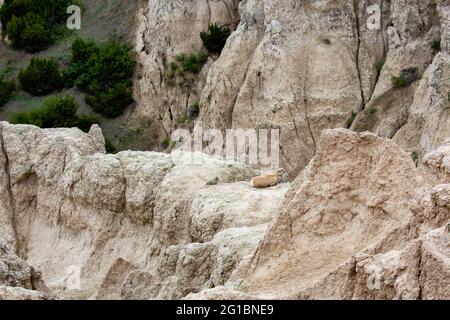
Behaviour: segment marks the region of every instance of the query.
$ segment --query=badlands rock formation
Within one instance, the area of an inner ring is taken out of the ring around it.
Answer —
[[[0,211],[1,242],[11,255],[15,253],[42,272],[43,279],[53,293],[65,298],[146,298],[181,298],[189,293],[224,284],[230,277],[243,259],[254,251],[276,213],[277,206],[290,184],[281,184],[271,189],[257,190],[250,186],[249,180],[260,173],[239,164],[230,164],[204,155],[174,154],[170,155],[139,152],[125,152],[114,155],[105,155],[104,140],[98,127],[94,126],[88,135],[77,129],[52,129],[44,130],[30,126],[14,126],[4,122],[0,126],[1,144],[0,162],[1,186]],[[25,275],[16,276],[17,280],[4,284],[30,289],[28,267],[18,267]],[[81,273],[81,282],[77,288],[77,272]],[[218,185],[207,185],[217,177]]]
[[[316,156],[295,182],[283,201],[277,217],[245,268],[225,286],[203,291],[187,298],[216,299],[257,299],[450,299],[450,229],[449,190],[446,159],[449,155],[448,145],[427,156],[425,173],[432,179],[424,179],[417,170],[410,156],[391,141],[367,133],[359,134],[343,130],[330,130],[323,133]]]
[[[44,129],[0,122],[0,299],[196,299],[256,299],[260,298],[319,299],[450,299],[450,3],[446,0],[384,0],[364,1],[342,0],[152,0],[140,11],[136,39],[139,67],[134,89],[138,104],[131,118],[150,123],[153,133],[149,140],[158,144],[179,126],[190,105],[199,100],[202,128],[280,128],[282,165],[296,181],[262,189],[253,188],[249,181],[262,173],[255,169],[198,153],[123,152],[107,156],[100,127],[93,126],[88,134],[76,129]],[[233,29],[221,56],[211,56],[189,89],[168,86],[164,80],[170,63],[178,53],[195,53],[203,48],[199,35],[213,21]],[[416,80],[402,88],[394,88],[391,78],[409,69]],[[368,5],[378,5],[380,12],[379,28],[373,12]],[[440,53],[432,44],[441,39]]]
[[[56,298],[147,299],[212,298],[300,298],[429,299],[450,298],[450,220],[449,142],[426,157],[420,173],[410,155],[388,140],[369,133],[360,134],[342,129],[324,131],[314,159],[292,185],[287,183],[266,189],[251,188],[249,180],[260,173],[239,163],[230,164],[203,154],[174,153],[170,155],[147,152],[123,152],[116,155],[105,155],[100,129],[94,125],[88,135],[77,129],[45,129],[2,122],[0,129],[1,142],[0,255],[0,298],[33,299]]]
[[[191,102],[200,101],[200,119],[204,128],[280,128],[281,134],[282,166],[294,177],[308,164],[315,154],[322,130],[352,125],[352,112],[359,112],[352,128],[358,131],[369,130],[384,137],[392,138],[404,148],[420,157],[442,143],[445,136],[450,134],[447,117],[450,42],[450,3],[446,0],[378,0],[374,1],[334,0],[255,0],[173,1],[149,1],[147,7],[141,11],[137,39],[137,47],[141,68],[136,87],[138,103],[134,116],[148,118],[155,127],[154,137],[158,141],[168,136],[179,124],[177,120],[184,115]],[[202,49],[199,33],[207,28],[209,21],[235,27],[220,57],[212,57],[190,91],[167,87],[163,81],[170,62],[176,54],[183,52],[191,53]],[[417,80],[407,87],[399,89],[393,87],[391,78],[407,68],[417,68]],[[441,54],[435,57],[438,52],[431,45],[441,39]]]

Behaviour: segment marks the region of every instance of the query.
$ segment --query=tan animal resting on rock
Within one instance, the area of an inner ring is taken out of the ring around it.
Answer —
[[[278,177],[276,172],[272,172],[265,175],[259,176],[256,177],[251,180],[251,186],[255,188],[266,188],[274,186],[278,184]]]

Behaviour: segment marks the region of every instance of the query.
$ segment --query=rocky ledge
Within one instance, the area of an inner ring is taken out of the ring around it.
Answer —
[[[367,133],[356,133],[342,129],[323,131],[315,157],[294,182],[263,189],[252,188],[249,181],[260,173],[242,164],[231,164],[206,155],[181,153],[123,152],[111,156],[105,153],[103,136],[96,125],[86,134],[77,129],[45,129],[2,122],[0,126],[0,298],[17,299],[93,298],[110,299],[237,299],[241,298],[338,299],[450,299],[450,161],[450,141],[426,156],[417,168],[411,156],[390,140]],[[202,157],[202,163],[192,162],[192,157]]]

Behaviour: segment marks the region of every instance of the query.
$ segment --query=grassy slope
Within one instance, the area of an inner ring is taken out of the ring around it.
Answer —
[[[0,70],[9,69],[11,77],[16,78],[21,68],[27,65],[32,57],[40,56],[53,57],[63,66],[67,65],[70,58],[70,47],[75,37],[90,38],[101,41],[113,38],[132,44],[134,39],[134,31],[136,12],[145,1],[141,0],[83,0],[82,26],[81,30],[68,31],[66,35],[47,50],[34,55],[21,51],[12,50],[4,43],[0,41]],[[130,147],[130,137],[134,135],[137,130],[128,128],[126,121],[126,115],[115,119],[106,119],[99,116],[104,133],[121,149],[126,149]],[[20,90],[7,104],[0,108],[0,120],[9,121],[12,114],[19,111],[25,111],[39,106],[46,97],[33,97]],[[69,89],[55,94],[72,94],[80,106],[80,113],[92,113],[91,109],[84,103],[84,95],[75,89]],[[129,109],[134,108],[130,105]]]

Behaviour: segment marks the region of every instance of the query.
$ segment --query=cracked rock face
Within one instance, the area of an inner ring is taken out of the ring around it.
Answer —
[[[341,130],[323,132],[317,155],[294,184],[298,187],[289,192],[280,210],[279,215],[253,258],[249,279],[242,284],[251,292],[260,292],[273,297],[282,292],[284,298],[299,298],[302,291],[307,290],[338,266],[346,262],[356,253],[382,240],[398,228],[402,228],[412,217],[407,203],[420,183],[416,169],[409,155],[401,150],[393,143],[370,134],[360,135]]]
[[[206,80],[207,70],[212,65],[212,58],[208,61],[189,90],[178,86],[168,86],[165,79],[168,68],[177,55],[196,53],[202,49],[202,42],[200,38],[200,32],[208,29],[209,23],[217,23],[221,25],[227,25],[233,29],[239,21],[238,4],[240,0],[208,0],[204,1],[178,0],[164,0],[160,1],[150,1],[138,14],[138,24],[136,32],[136,50],[140,67],[135,87],[135,94],[138,105],[134,115],[138,119],[144,118],[152,123],[153,134],[157,144],[169,135],[176,127],[181,118],[185,117],[190,106],[194,103],[199,101],[202,90]]]
[[[421,168],[417,168],[411,156],[391,141],[368,133],[360,134],[343,129],[327,130],[323,132],[315,157],[293,184],[286,183],[266,189],[253,189],[248,181],[261,173],[238,163],[230,163],[205,155],[176,152],[171,155],[148,152],[122,152],[116,155],[105,155],[101,133],[95,125],[87,134],[75,129],[44,129],[1,122],[3,169],[5,179],[1,179],[6,191],[0,202],[2,223],[0,269],[0,297],[11,299],[72,298],[129,299],[238,299],[273,298],[308,299],[449,299],[449,248],[450,188],[444,162],[450,154],[445,145],[425,157]],[[207,183],[217,177],[217,185]]]
[[[409,1],[399,0],[356,1],[348,0],[330,1],[217,0],[211,1],[150,1],[142,11],[137,37],[137,44],[142,70],[137,87],[139,106],[134,115],[156,119],[155,138],[167,137],[178,125],[176,120],[184,115],[191,102],[200,101],[200,119],[204,128],[224,129],[235,128],[280,128],[282,165],[293,178],[306,166],[315,154],[322,130],[350,126],[357,131],[369,130],[384,137],[392,138],[410,152],[417,152],[420,157],[442,143],[441,136],[449,133],[445,122],[436,124],[436,119],[423,120],[421,115],[431,109],[437,118],[448,105],[446,86],[448,78],[449,30],[449,3],[444,0]],[[201,50],[200,33],[210,21],[230,26],[233,31],[220,57],[212,57],[199,75],[192,90],[184,91],[177,88],[168,88],[163,81],[171,60],[177,53]],[[391,79],[409,68],[417,68],[417,78],[424,76],[423,81],[415,81],[405,88],[394,88]],[[419,145],[415,131],[419,121],[426,136],[438,131],[437,139],[423,137]],[[437,58],[432,43],[441,39],[442,53]],[[352,123],[352,113],[362,111]],[[369,8],[375,5],[378,9],[375,14]]]
[[[340,129],[325,131],[321,138],[317,155],[297,179],[281,205],[278,215],[250,260],[241,270],[237,277],[224,286],[189,295],[188,299],[237,299],[241,298],[288,299],[450,299],[449,275],[450,269],[449,231],[450,213],[449,186],[438,171],[429,170],[428,174],[434,176],[429,183],[420,175],[410,156],[391,141],[367,133],[359,134]],[[444,147],[426,157],[429,162],[423,161],[426,167],[437,154],[446,152]]]
[[[1,122],[2,144],[2,197],[0,202],[2,227],[1,242],[42,272],[44,280],[53,292],[65,298],[89,298],[126,299],[181,298],[190,293],[225,283],[244,258],[253,252],[276,213],[278,204],[290,185],[282,184],[269,190],[254,190],[247,181],[260,173],[239,163],[233,164],[204,155],[201,164],[192,163],[190,156],[181,153],[170,155],[147,152],[124,152],[114,155],[105,155],[103,138],[96,125],[86,134],[77,129],[40,129],[32,126],[14,125]],[[219,182],[215,185],[206,184],[217,176]]]

